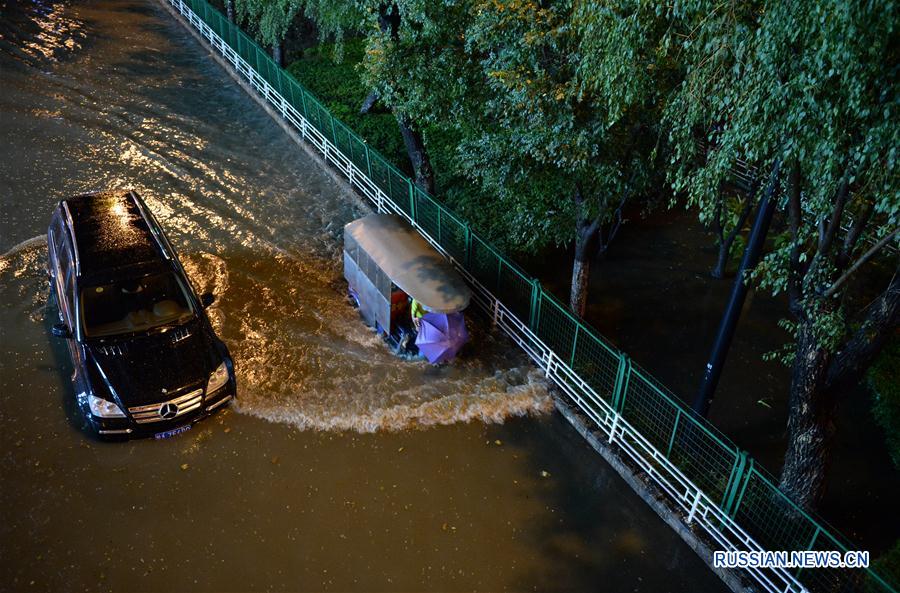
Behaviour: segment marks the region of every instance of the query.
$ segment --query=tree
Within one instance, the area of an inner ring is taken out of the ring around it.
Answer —
[[[761,287],[776,293],[787,291],[794,341],[781,357],[792,366],[788,423],[788,448],[781,476],[781,488],[803,507],[813,508],[823,492],[837,403],[866,370],[896,325],[900,290],[896,253],[900,199],[896,153],[900,142],[897,87],[898,58],[896,5],[888,0],[844,3],[817,3],[761,1],[747,3],[700,0],[681,0],[674,4],[667,15],[670,27],[661,51],[684,62],[686,75],[665,108],[674,153],[670,175],[673,184],[705,218],[715,209],[717,194],[739,157],[765,171],[782,161],[782,191],[786,205],[787,227],[752,275]],[[866,277],[874,283],[878,276],[871,273],[879,256],[888,270],[873,301],[858,298]],[[707,155],[700,147],[699,139],[713,147]]]
[[[392,57],[408,51],[427,51],[426,41],[417,35],[417,23],[422,20],[422,16],[429,8],[429,3],[399,1],[391,2],[361,0],[356,2],[336,2],[332,0],[309,0],[305,6],[307,16],[316,22],[322,35],[334,37],[340,50],[340,42],[347,34],[362,34],[366,38],[368,61],[370,66],[384,56],[389,63]],[[430,193],[435,193],[434,173],[426,146],[421,125],[394,92],[387,91],[395,87],[392,82],[395,77],[403,77],[403,71],[389,68],[367,67],[363,73],[363,80],[371,88],[371,92],[360,108],[360,113],[368,113],[377,103],[394,113],[412,168],[415,185]],[[437,10],[452,8],[438,5]]]
[[[557,1],[543,7],[516,0],[507,3],[470,0],[436,3],[397,0],[392,3],[364,3],[359,27],[368,40],[362,75],[373,91],[366,106],[377,100],[396,114],[420,188],[432,189],[434,183],[422,133],[427,126],[448,132],[458,145],[457,165],[479,190],[465,192],[463,210],[476,211],[500,242],[523,251],[536,251],[549,244],[575,244],[571,304],[574,311],[584,313],[592,257],[605,251],[622,223],[624,204],[648,187],[655,142],[654,122],[658,121],[657,89],[663,69],[654,69],[652,44],[633,55],[610,60],[603,50],[624,35],[640,36],[635,21],[628,12],[617,14],[598,4]],[[340,38],[352,24],[322,0],[311,15],[321,28]],[[647,10],[641,3],[634,3],[633,10]]]
[[[716,235],[718,254],[715,266],[711,272],[712,278],[721,279],[725,277],[728,262],[733,253],[736,242],[749,217],[755,203],[757,188],[755,187],[749,192],[720,192],[715,204],[711,217],[713,229]]]
[[[387,78],[369,76],[367,80],[373,89],[360,111],[366,112],[379,100],[387,104],[394,112],[414,173],[414,181],[417,186],[431,194],[435,193],[435,178],[421,128],[414,121],[407,110],[401,108],[401,102],[397,101],[394,96],[384,93],[384,89],[390,85],[391,72],[383,69],[368,72],[379,72],[387,76]],[[373,55],[379,51],[383,55],[391,51],[400,52],[400,47],[409,44],[410,38],[416,38],[410,26],[401,28],[401,24],[410,21],[409,16],[404,19],[401,15],[401,9],[398,3],[381,3],[378,8],[378,34],[369,38],[369,55]],[[417,4],[412,8],[417,12],[424,10],[423,6]]]
[[[424,119],[462,130],[459,155],[467,175],[493,197],[493,203],[483,205],[500,223],[508,242],[520,250],[535,251],[549,244],[575,244],[570,303],[575,313],[584,314],[591,260],[598,249],[603,250],[621,223],[623,203],[649,186],[656,135],[653,126],[658,77],[654,71],[652,47],[630,56],[614,56],[605,50],[623,35],[636,35],[635,20],[611,10],[605,3],[547,2],[540,5],[523,1],[498,2],[478,1],[458,4],[461,13],[452,17],[455,27],[422,26],[421,31],[443,31],[447,41],[440,51],[430,53],[432,68],[422,61],[414,70],[420,80],[431,76],[431,94],[440,96],[433,105],[411,93],[406,103],[422,113]]]
[[[235,6],[238,20],[242,23],[246,23],[253,32],[257,34],[259,41],[264,45],[272,48],[273,60],[280,66],[284,67],[283,43],[289,29],[301,7],[301,0],[236,0]]]

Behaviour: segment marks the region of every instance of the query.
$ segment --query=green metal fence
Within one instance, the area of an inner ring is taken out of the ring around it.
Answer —
[[[311,125],[366,177],[397,210],[403,213],[527,328],[534,341],[553,353],[544,369],[551,370],[551,364],[563,365],[579,379],[578,404],[600,424],[612,417],[620,417],[643,438],[631,441],[631,446],[651,444],[654,452],[664,459],[651,460],[650,468],[666,466],[677,468],[676,477],[693,483],[717,508],[711,519],[724,525],[720,533],[737,533],[737,540],[748,535],[764,550],[849,550],[847,543],[820,519],[803,511],[776,487],[777,482],[717,429],[684,405],[682,401],[582,320],[463,220],[433,197],[415,186],[410,179],[333,115],[286,71],[278,67],[261,47],[204,0],[166,0],[180,9],[188,8],[254,71],[244,72],[238,60],[234,65],[252,81],[256,75],[269,84],[256,87],[265,94],[275,91],[281,96],[274,103],[296,126]],[[857,590],[898,592],[871,570],[818,570],[794,571],[795,585],[766,585],[764,575],[754,577],[768,590],[828,592]],[[286,111],[286,103],[309,123],[295,121]],[[320,148],[327,156],[330,149],[325,142]],[[613,424],[610,440],[617,434]],[[737,545],[722,539],[723,545]]]

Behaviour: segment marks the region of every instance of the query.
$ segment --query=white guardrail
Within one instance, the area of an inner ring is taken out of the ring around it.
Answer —
[[[556,386],[567,395],[607,438],[610,445],[614,445],[657,486],[683,515],[682,519],[685,524],[702,530],[725,551],[740,550],[763,551],[762,547],[714,502],[618,413],[544,343],[519,319],[403,211],[395,205],[373,181],[324,136],[181,0],[165,0],[183,15],[199,32],[283,117],[339,171],[374,204],[378,212],[390,212],[403,217],[436,249],[449,259],[473,288],[474,300],[513,341],[522,348]],[[761,590],[772,593],[804,593],[809,591],[785,569],[746,568],[742,571]]]

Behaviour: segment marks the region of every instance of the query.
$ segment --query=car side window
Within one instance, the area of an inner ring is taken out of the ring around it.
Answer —
[[[66,281],[64,289],[65,293],[66,305],[69,315],[69,329],[71,329],[74,334],[75,330],[75,325],[77,322],[75,318],[75,273],[71,264],[66,270]]]
[[[58,269],[61,276],[64,277],[65,271],[69,266],[71,262],[71,258],[69,254],[66,238],[66,228],[61,224],[54,224],[52,228],[53,237]]]
[[[52,218],[48,236],[48,253],[50,256],[50,263],[55,266],[58,261],[58,246],[59,238],[62,232],[62,222],[58,212]]]
[[[63,313],[64,318],[74,331],[74,320],[72,316],[73,310],[74,272],[69,242],[67,238],[67,230],[61,222],[58,226],[54,224],[51,229],[57,261],[57,273],[56,277],[58,292],[61,298],[59,305]]]

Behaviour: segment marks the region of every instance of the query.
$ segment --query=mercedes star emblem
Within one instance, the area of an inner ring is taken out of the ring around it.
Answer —
[[[165,420],[173,418],[177,415],[178,411],[178,405],[168,402],[161,405],[158,412],[160,417]]]

